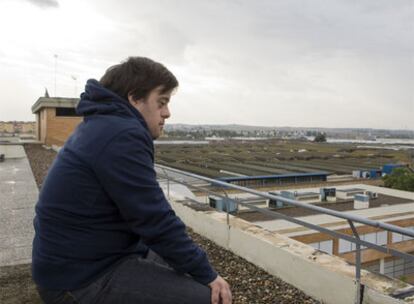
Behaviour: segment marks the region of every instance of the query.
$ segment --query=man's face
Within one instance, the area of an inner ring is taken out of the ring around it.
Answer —
[[[151,135],[153,139],[157,138],[161,135],[166,118],[167,120],[170,116],[170,112],[168,106],[171,96],[172,90],[165,93],[161,93],[162,89],[162,86],[159,86],[151,91],[147,97],[142,99],[134,100],[130,94],[128,97],[129,102],[140,112],[148,126]]]

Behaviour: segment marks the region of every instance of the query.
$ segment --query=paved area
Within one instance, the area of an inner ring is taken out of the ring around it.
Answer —
[[[19,158],[24,158],[26,155],[23,146],[19,145],[9,144],[2,144],[4,145],[0,145],[0,154],[4,154],[6,156],[4,157],[10,159]]]
[[[5,266],[23,264],[31,262],[31,252],[33,236],[34,233],[33,228],[34,206],[37,200],[38,195],[38,191],[29,162],[22,146],[18,145],[0,145],[0,151],[5,151],[6,158],[4,162],[0,162],[0,267]]]

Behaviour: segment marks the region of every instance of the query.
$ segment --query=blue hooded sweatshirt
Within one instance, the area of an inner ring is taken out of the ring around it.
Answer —
[[[89,80],[77,108],[77,112],[84,116],[84,120],[77,128],[60,151],[51,167],[41,190],[34,220],[35,234],[33,249],[32,269],[34,281],[41,287],[51,290],[74,290],[85,286],[110,269],[126,256],[133,254],[145,256],[150,248],[165,259],[177,272],[191,274],[199,283],[208,284],[218,276],[209,263],[205,253],[187,235],[184,224],[175,214],[159,186],[154,169],[154,151],[153,142],[147,126],[141,114],[125,100],[114,93],[104,88],[95,80]]]

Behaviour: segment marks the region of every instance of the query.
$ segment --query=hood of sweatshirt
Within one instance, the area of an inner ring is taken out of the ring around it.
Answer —
[[[105,88],[95,79],[89,79],[86,84],[85,91],[81,94],[81,98],[76,109],[77,114],[87,117],[94,115],[111,115],[129,117],[135,117],[148,129],[146,122],[140,112],[136,109],[126,100],[115,93]]]

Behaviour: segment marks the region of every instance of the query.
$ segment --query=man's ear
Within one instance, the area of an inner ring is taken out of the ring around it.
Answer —
[[[137,104],[137,100],[134,99],[133,94],[129,93],[128,96],[128,100],[132,105],[136,105]]]
[[[133,94],[129,93],[128,96],[128,101],[129,101],[131,105],[136,106],[143,102],[144,102],[144,98],[136,99],[134,98]]]

